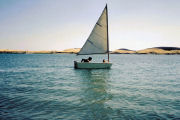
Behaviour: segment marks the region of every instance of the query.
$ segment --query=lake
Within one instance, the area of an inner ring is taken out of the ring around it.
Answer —
[[[75,60],[81,60],[81,58],[86,58],[89,56],[77,56],[73,54],[0,54],[0,119],[5,120],[54,120],[60,119],[69,120],[118,120],[123,120],[131,119],[135,120],[144,119],[148,120],[157,119],[163,120],[166,119],[173,120],[180,119],[180,55],[125,55],[117,54],[110,55],[110,60],[113,64],[111,69],[93,69],[89,70],[83,69],[74,69],[73,62]],[[107,60],[107,55],[91,55],[94,61],[102,62],[105,57]]]

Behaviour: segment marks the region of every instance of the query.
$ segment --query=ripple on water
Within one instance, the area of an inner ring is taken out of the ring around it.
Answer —
[[[106,70],[77,70],[73,68],[73,59],[81,59],[81,56],[69,55],[37,55],[33,54],[25,55],[0,55],[0,119],[56,119],[91,119],[89,120],[100,119],[106,120],[113,119],[117,120],[122,119],[180,119],[180,84],[179,80],[180,76],[180,70],[179,56],[177,55],[172,56],[160,55],[111,55],[111,59],[113,63],[112,69]],[[103,56],[92,55],[93,60],[101,60]]]

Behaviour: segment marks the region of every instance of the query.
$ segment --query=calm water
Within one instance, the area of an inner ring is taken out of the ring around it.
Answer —
[[[51,120],[61,119],[72,120],[81,120],[85,119],[90,120],[102,120],[145,119],[180,119],[180,55],[111,55],[110,57],[113,64],[112,68],[108,70],[99,69],[95,70],[77,70],[73,68],[73,60],[80,60],[81,57],[86,58],[86,56],[51,54],[0,54],[0,119],[3,120]],[[93,60],[102,61],[106,56],[102,56],[93,55]]]

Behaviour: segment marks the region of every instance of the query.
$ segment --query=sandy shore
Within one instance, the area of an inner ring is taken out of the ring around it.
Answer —
[[[153,48],[149,48],[141,50],[134,51],[136,50],[120,49],[109,52],[112,54],[180,54],[180,48],[174,47],[155,47]],[[0,53],[15,54],[75,54],[79,52],[80,50],[80,48],[74,48],[70,49],[66,49],[62,51],[30,51],[16,50],[0,49]]]
[[[0,49],[0,53],[4,53],[15,54],[26,54],[26,51],[18,50],[14,50],[4,49]]]
[[[118,49],[109,53],[114,54],[135,54],[136,52],[136,51],[125,49]]]
[[[139,54],[180,54],[180,50],[166,50],[158,48],[150,48],[148,49],[147,49],[136,51],[138,55]]]
[[[73,48],[71,49],[67,49],[60,52],[63,53],[70,53],[75,54],[79,52],[80,50],[80,48]]]
[[[155,47],[153,48],[149,48],[141,50],[136,50],[138,51],[133,50],[123,49],[119,49],[111,52],[111,54],[180,54],[180,48],[174,47]]]
[[[71,48],[73,49],[68,49],[61,51],[31,51],[17,50],[2,49],[0,49],[0,53],[15,54],[65,54],[63,53],[76,54],[78,51],[79,53],[80,48]]]

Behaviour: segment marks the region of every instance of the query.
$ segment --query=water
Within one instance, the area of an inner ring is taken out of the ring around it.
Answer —
[[[104,120],[143,119],[151,120],[152,119],[180,119],[180,55],[111,55],[110,57],[113,64],[112,69],[78,70],[73,68],[73,60],[78,60],[82,57],[86,58],[86,56],[80,56],[64,54],[0,54],[0,119],[5,120],[51,120],[63,119],[70,120],[81,120],[85,119],[90,120]],[[107,56],[102,56],[93,55],[93,60],[101,60]]]

